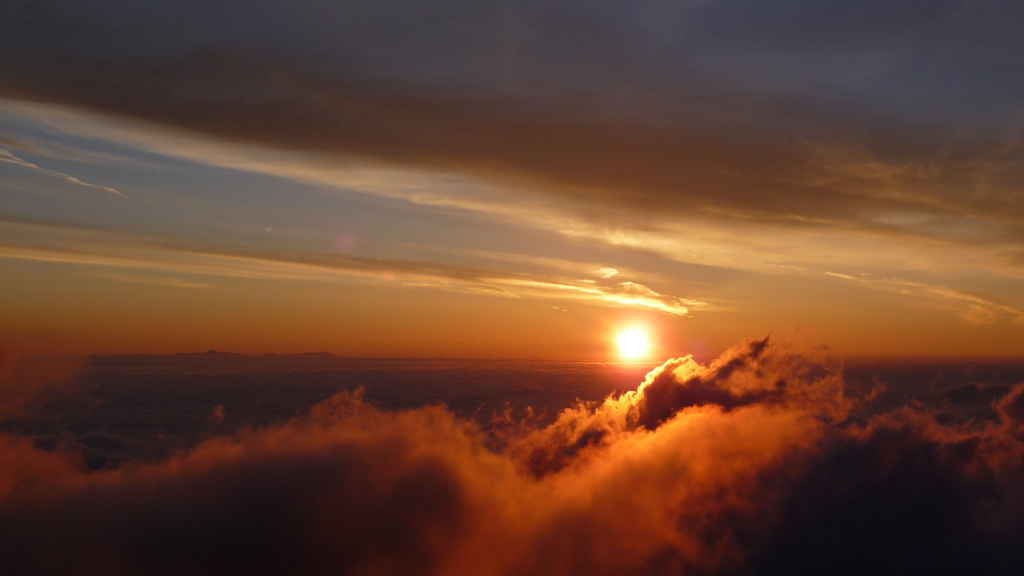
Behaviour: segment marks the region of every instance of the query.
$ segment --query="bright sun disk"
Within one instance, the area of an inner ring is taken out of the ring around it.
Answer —
[[[638,358],[646,354],[649,349],[649,343],[647,337],[642,331],[633,329],[625,331],[620,333],[617,338],[617,342],[621,353],[625,357],[633,359]]]

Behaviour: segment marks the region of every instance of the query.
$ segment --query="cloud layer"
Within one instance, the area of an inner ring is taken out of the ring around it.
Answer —
[[[237,140],[477,174],[542,189],[562,197],[653,214],[764,222],[799,229],[838,225],[861,233],[942,239],[959,244],[1007,246],[1019,253],[1022,219],[1019,189],[1024,177],[1019,132],[1022,45],[1014,27],[1022,12],[1017,2],[844,2],[827,6],[800,0],[765,5],[756,2],[512,3],[494,2],[289,3],[268,1],[243,9],[197,2],[155,4],[124,1],[72,5],[56,2],[12,2],[0,14],[0,76],[7,96],[57,102],[160,122]]]
[[[192,245],[161,239],[78,227],[0,219],[0,258],[98,266],[106,271],[87,273],[121,281],[154,283],[189,288],[208,288],[208,284],[164,277],[139,277],[118,273],[123,270],[218,277],[303,280],[330,282],[358,280],[481,293],[514,298],[535,298],[654,310],[680,316],[688,314],[691,308],[706,309],[714,307],[707,302],[659,293],[643,284],[615,279],[596,265],[572,265],[572,272],[587,274],[596,278],[576,278],[549,275],[505,272],[465,266],[394,259],[360,257],[343,254],[313,254],[217,251],[201,245]]]
[[[511,422],[482,429],[439,406],[387,413],[343,394],[286,423],[207,440],[193,450],[159,462],[88,473],[74,455],[41,450],[25,439],[3,436],[0,458],[0,569],[21,574],[700,574],[1013,573],[1024,558],[1024,481],[1020,385],[997,403],[1001,423],[942,425],[930,413],[907,408],[873,416],[861,409],[871,392],[851,392],[838,369],[762,339],[744,343],[705,367],[685,358],[671,360],[651,373],[636,391],[566,410],[549,427]]]

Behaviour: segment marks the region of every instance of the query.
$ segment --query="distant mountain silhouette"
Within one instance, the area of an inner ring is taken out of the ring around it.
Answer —
[[[322,359],[337,358],[334,354],[327,352],[308,352],[293,354],[266,353],[259,356],[252,356],[245,354],[229,352],[223,352],[211,349],[204,352],[181,352],[173,355],[180,357],[184,356],[191,357],[240,357],[283,358],[324,358]]]
[[[175,354],[175,356],[228,356],[237,357],[248,356],[243,354],[227,352],[220,352],[212,349],[205,352],[183,352]]]

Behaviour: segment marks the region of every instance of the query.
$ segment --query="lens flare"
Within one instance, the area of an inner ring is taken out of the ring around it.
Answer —
[[[642,357],[648,352],[650,346],[646,335],[640,330],[633,329],[622,332],[618,335],[617,340],[620,352],[625,358],[636,359]]]

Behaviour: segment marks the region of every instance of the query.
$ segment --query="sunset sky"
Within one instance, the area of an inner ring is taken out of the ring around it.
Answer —
[[[326,351],[345,356],[494,358],[616,359],[615,334],[632,327],[649,333],[653,358],[715,355],[743,338],[773,335],[849,355],[1020,356],[1024,353],[1024,3],[1005,1],[633,1],[353,1],[3,2],[0,11],[0,339],[31,349],[87,354],[160,353],[214,349],[246,353]]]
[[[0,576],[1020,576],[1024,559],[1024,4],[1019,0],[0,0]]]

